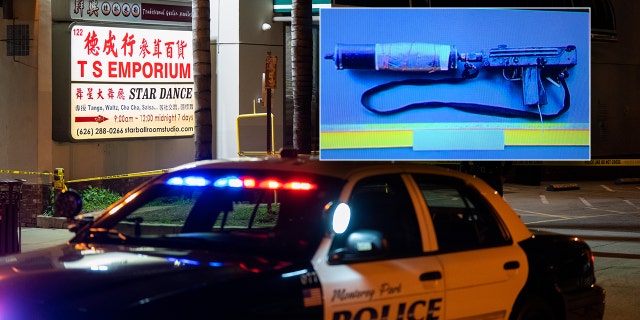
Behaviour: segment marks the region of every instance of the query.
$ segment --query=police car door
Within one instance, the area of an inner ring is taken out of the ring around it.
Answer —
[[[443,293],[442,268],[436,256],[423,255],[423,249],[420,223],[424,226],[424,222],[419,222],[412,202],[403,179],[400,175],[384,175],[366,178],[360,181],[354,186],[349,202],[351,217],[346,231],[335,235],[324,251],[320,250],[314,263],[322,288],[325,311],[325,319],[342,320],[407,319],[437,319],[444,312]]]
[[[431,220],[437,240],[439,257],[444,269],[445,297],[444,302],[446,319],[506,319],[516,299],[526,280],[528,270],[526,254],[511,238],[508,231],[487,199],[477,190],[460,179],[426,175],[413,175],[428,208],[427,219]]]

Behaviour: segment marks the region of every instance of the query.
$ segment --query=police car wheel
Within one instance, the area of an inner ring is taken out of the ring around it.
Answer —
[[[541,298],[532,295],[524,297],[515,307],[509,320],[531,320],[542,319],[553,320],[555,317],[553,310],[548,302]]]

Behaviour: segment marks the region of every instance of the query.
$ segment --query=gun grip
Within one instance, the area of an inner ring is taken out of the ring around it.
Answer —
[[[540,70],[536,67],[526,67],[523,71],[522,77],[523,95],[523,104],[528,106],[547,105],[547,99],[546,92],[541,80],[540,75]]]

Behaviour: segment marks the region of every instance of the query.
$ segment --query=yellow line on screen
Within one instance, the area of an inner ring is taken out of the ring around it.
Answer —
[[[330,132],[321,132],[320,143],[321,148],[326,149],[341,149],[364,148],[406,147],[412,147],[413,143],[413,135],[411,130],[399,130],[395,131],[352,131]]]
[[[590,134],[588,130],[560,130],[556,129],[552,130],[528,130],[516,129],[514,130],[504,130],[505,140],[505,145],[510,146],[533,146],[537,145],[556,146],[566,145],[577,146],[589,146]]]
[[[366,130],[362,131],[343,131],[321,132],[320,137],[320,147],[323,149],[343,149],[372,148],[413,147],[414,130]],[[506,129],[504,132],[504,142],[505,146],[535,146],[539,145],[550,146],[588,146],[590,141],[590,135],[589,130],[579,129],[548,129],[544,130],[534,129]],[[469,134],[472,135],[483,129],[467,129]]]

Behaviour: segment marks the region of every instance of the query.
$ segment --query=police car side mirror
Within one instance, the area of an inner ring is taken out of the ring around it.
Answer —
[[[376,230],[362,229],[347,231],[352,220],[351,209],[349,205],[345,203],[332,203],[325,204],[324,216],[325,222],[329,233],[333,234],[334,248],[329,255],[329,264],[351,263],[369,261],[379,259],[387,255],[388,251],[388,242],[381,232]]]
[[[386,256],[389,253],[387,240],[380,231],[363,229],[352,232],[348,235],[344,246],[333,251],[329,256],[329,264],[351,263],[368,261],[380,259]]]
[[[54,216],[59,217],[65,217],[69,220],[73,220],[82,210],[82,198],[80,194],[76,191],[72,189],[67,190],[58,194],[57,194],[54,200]]]

